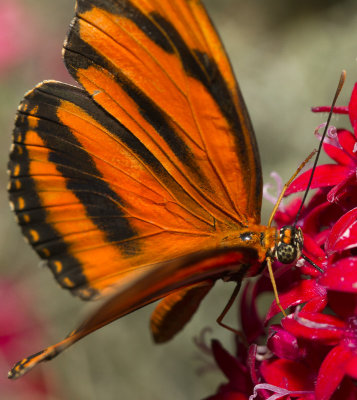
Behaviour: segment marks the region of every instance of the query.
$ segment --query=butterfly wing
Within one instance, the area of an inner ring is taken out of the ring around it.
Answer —
[[[10,199],[24,234],[41,257],[46,260],[60,285],[85,298],[106,293],[106,289],[121,282],[133,279],[150,265],[185,254],[212,246],[215,233],[213,218],[180,187],[175,180],[137,138],[117,121],[113,119],[81,89],[53,82],[46,82],[30,92],[20,106],[14,133],[14,144],[9,168],[11,172]]]
[[[213,280],[204,280],[192,285],[179,289],[168,295],[159,302],[151,316],[150,325],[151,332],[155,343],[164,343],[172,339],[190,320],[197,310],[201,302],[205,297],[214,285],[215,281]]]
[[[259,157],[249,119],[222,46],[201,4],[196,1],[131,1],[87,0],[77,2],[76,15],[66,42],[64,54],[67,68],[87,91],[53,82],[44,83],[29,93],[20,106],[14,133],[14,145],[9,166],[11,177],[10,198],[25,235],[42,258],[46,259],[58,282],[83,298],[90,298],[121,282],[132,280],[151,265],[217,245],[217,234],[249,222],[260,222],[261,180]]]
[[[261,168],[255,139],[247,112],[222,45],[201,3],[196,0],[153,1],[141,0],[124,1],[80,0],[77,4],[77,14],[64,47],[65,63],[70,73],[105,110],[124,125],[138,138],[176,180],[183,189],[218,221],[225,223],[259,223],[261,203]]]
[[[168,295],[184,285],[188,287],[200,285],[204,282],[211,282],[223,275],[243,276],[257,259],[256,249],[233,247],[229,249],[213,249],[184,256],[166,263],[153,266],[149,272],[126,287],[122,287],[111,297],[78,328],[72,332],[62,341],[18,362],[9,373],[9,378],[16,379],[26,373],[39,363],[54,358],[74,343],[90,333],[127,314],[158,299]],[[133,291],[137,293],[133,297]]]
[[[60,285],[87,300],[129,287],[132,305],[120,313],[107,318],[106,323],[142,305],[139,288],[144,276],[157,274],[156,265],[164,265],[187,254],[216,249],[225,233],[251,223],[259,223],[262,187],[259,156],[250,120],[222,45],[201,3],[196,0],[147,1],[143,0],[78,0],[74,19],[64,47],[64,58],[68,70],[81,85],[81,89],[56,82],[45,82],[27,94],[19,108],[10,163],[10,199],[24,234],[41,257],[46,260]],[[162,283],[166,289],[159,296],[151,289],[150,302],[176,290],[207,280],[203,273],[195,282],[184,279],[177,281],[174,290],[168,281]],[[124,301],[118,308],[127,307]]]

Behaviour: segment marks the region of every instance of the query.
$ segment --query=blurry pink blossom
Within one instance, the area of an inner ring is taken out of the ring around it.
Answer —
[[[61,31],[52,35],[46,35],[45,39],[41,33],[49,22],[45,18],[41,19],[41,15],[37,15],[31,8],[25,7],[26,2],[19,0],[0,0],[0,81],[13,72],[14,67],[20,66],[22,63],[26,63],[26,71],[29,77],[34,74],[41,76],[41,74],[50,71],[50,78],[72,83],[73,80],[68,73],[62,61],[61,54],[61,50],[63,43],[63,32]]]
[[[26,295],[11,282],[2,279],[0,282],[0,303],[2,306],[0,309],[0,399],[25,400],[41,400],[50,399],[55,400],[64,398],[59,392],[58,388],[52,375],[50,367],[39,369],[32,374],[16,382],[7,379],[7,371],[12,364],[25,352],[29,352],[33,345],[39,346],[43,346],[45,339],[43,335],[45,328],[43,322],[38,319],[38,315],[31,306],[31,299],[29,295]]]
[[[35,32],[34,27],[35,25],[29,13],[18,0],[1,0],[0,3],[0,77],[8,72],[10,68],[16,65],[25,59],[27,55],[31,52],[35,43]]]

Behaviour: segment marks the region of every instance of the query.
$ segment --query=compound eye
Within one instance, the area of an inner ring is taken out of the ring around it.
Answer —
[[[284,264],[289,264],[295,261],[297,257],[297,251],[296,247],[290,244],[281,243],[277,248],[276,252],[278,261],[279,261]]]
[[[246,232],[240,235],[240,239],[243,241],[251,241],[252,239],[252,234],[250,232]]]

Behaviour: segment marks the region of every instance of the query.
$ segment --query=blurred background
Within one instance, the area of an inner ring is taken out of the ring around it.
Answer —
[[[212,361],[192,341],[207,325],[213,329],[207,337],[207,344],[212,337],[219,338],[228,349],[232,339],[230,334],[217,326],[214,321],[223,308],[233,289],[233,284],[218,284],[206,300],[190,325],[170,344],[159,346],[153,346],[148,328],[148,321],[152,307],[145,308],[87,337],[54,361],[47,363],[18,382],[6,381],[7,370],[17,360],[63,338],[91,308],[57,287],[48,270],[39,267],[39,259],[24,241],[9,209],[6,190],[7,180],[6,167],[13,123],[17,106],[25,92],[44,79],[53,79],[72,82],[61,61],[61,47],[73,14],[74,0],[55,2],[44,0],[0,0],[0,247],[0,392],[2,400],[53,399],[100,400],[124,399],[167,400],[200,399],[214,393],[219,383],[224,381],[224,377],[212,367]],[[286,181],[307,154],[319,144],[313,134],[315,128],[326,119],[325,115],[310,113],[310,106],[330,104],[342,69],[347,69],[347,82],[338,104],[346,105],[354,83],[357,79],[357,2],[350,0],[303,0],[297,1],[275,0],[205,0],[206,5],[224,42],[237,76],[253,121],[261,154],[265,182],[269,181],[271,171],[277,171]],[[265,200],[263,210],[263,222],[267,221],[272,205]],[[236,311],[232,310],[226,320],[234,326],[238,325]],[[345,124],[343,119],[334,118],[333,125]]]

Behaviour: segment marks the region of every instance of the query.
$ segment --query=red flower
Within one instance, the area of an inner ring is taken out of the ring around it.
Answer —
[[[346,374],[353,378],[357,378],[357,316],[350,317],[345,321],[329,315],[318,313],[309,313],[301,312],[289,316],[281,322],[286,331],[298,338],[313,342],[316,347],[323,349],[333,346],[331,350],[325,355],[318,372],[315,392],[317,399],[329,399],[340,384]],[[353,390],[354,393],[357,397],[357,390]]]
[[[236,356],[232,356],[217,342],[213,343],[213,354],[217,362],[230,382],[221,386],[217,394],[209,400],[254,399],[303,399],[320,400],[357,399],[357,389],[353,381],[357,378],[357,142],[355,134],[357,130],[357,83],[348,107],[335,107],[334,112],[349,114],[354,133],[344,129],[338,129],[334,138],[323,145],[324,151],[337,163],[318,166],[315,172],[312,187],[318,190],[301,212],[298,224],[304,232],[304,252],[322,271],[317,270],[303,259],[290,266],[275,264],[275,268],[282,306],[292,313],[281,320],[281,324],[268,325],[279,310],[274,301],[263,320],[258,316],[257,301],[263,292],[272,291],[267,276],[261,276],[254,284],[247,282],[240,304],[240,312],[243,333],[247,339],[248,347],[237,337],[238,351]],[[275,214],[275,223],[280,226],[293,223],[302,200],[296,199]],[[305,190],[311,174],[311,169],[298,177],[290,186],[288,193]],[[313,111],[329,111],[329,107],[321,107]],[[265,342],[265,346],[255,344]]]
[[[344,129],[338,129],[336,135],[336,140],[323,145],[325,152],[337,163],[319,166],[316,168],[311,188],[321,188],[333,186],[327,195],[327,200],[334,203],[338,203],[342,199],[348,200],[357,194],[357,140],[356,136],[357,130],[357,84],[355,84],[348,107],[340,108],[335,108],[338,113],[348,114],[354,133]],[[310,177],[311,171],[307,171],[299,176],[290,186],[286,193],[286,195],[305,190],[308,181]],[[330,107],[319,107],[312,110],[316,112],[330,111]]]

